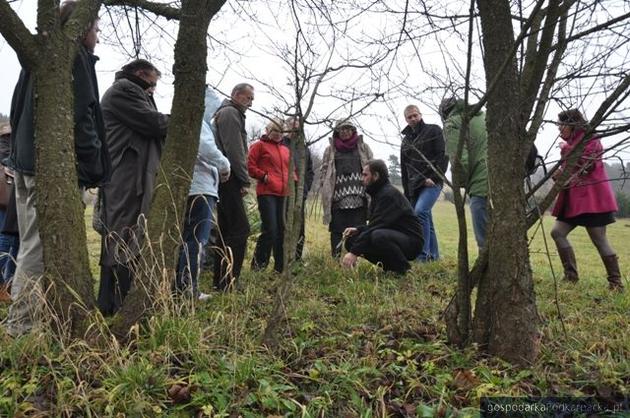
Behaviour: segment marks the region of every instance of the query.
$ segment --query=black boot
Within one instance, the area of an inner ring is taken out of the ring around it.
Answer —
[[[579,280],[576,261],[574,252],[572,247],[568,246],[570,247],[560,248],[557,249],[563,266],[564,271],[564,275],[563,280],[575,283]]]
[[[607,279],[609,283],[609,289],[617,291],[623,291],[624,287],[621,279],[621,275],[618,262],[618,258],[614,253],[613,255],[603,256],[601,257],[607,273]]]

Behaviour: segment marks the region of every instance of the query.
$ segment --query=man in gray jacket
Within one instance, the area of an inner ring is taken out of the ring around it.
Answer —
[[[215,115],[216,141],[218,147],[229,161],[232,172],[228,180],[219,185],[218,223],[218,235],[214,266],[214,287],[218,290],[228,290],[233,283],[238,279],[246,252],[247,239],[250,232],[250,228],[242,196],[247,195],[250,184],[250,180],[247,168],[247,136],[245,128],[245,112],[252,104],[254,97],[254,89],[252,85],[245,83],[240,83],[233,88],[230,99],[225,100]]]
[[[97,305],[104,315],[112,315],[119,309],[132,284],[133,272],[142,243],[144,218],[148,213],[154,191],[157,172],[168,125],[168,116],[157,111],[152,95],[161,73],[148,60],[136,59],[125,65],[115,76],[115,83],[105,92],[101,103],[112,164],[111,182],[101,189],[102,221],[105,228],[101,250],[101,279]]]

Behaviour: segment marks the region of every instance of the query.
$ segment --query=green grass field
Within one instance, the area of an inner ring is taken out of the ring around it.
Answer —
[[[538,229],[530,247],[543,335],[541,356],[530,369],[518,369],[470,348],[463,351],[447,345],[441,315],[454,291],[457,237],[454,206],[440,201],[433,210],[443,260],[427,265],[416,264],[407,276],[399,280],[363,262],[354,271],[342,270],[329,256],[328,231],[310,204],[304,265],[295,266],[296,278],[292,293],[284,306],[285,315],[274,351],[261,345],[261,336],[273,304],[276,274],[244,271],[241,291],[226,295],[217,295],[206,304],[168,306],[132,333],[131,342],[122,346],[110,338],[93,342],[60,343],[46,331],[14,340],[0,332],[0,416],[103,417],[414,417],[479,416],[480,397],[501,395],[570,396],[596,395],[611,402],[629,396],[630,380],[630,292],[615,294],[608,292],[604,269],[584,230],[572,233],[582,280],[574,286],[560,282],[561,266],[548,235],[553,219],[545,218],[543,235]],[[609,238],[618,253],[627,288],[630,259],[626,245],[630,222],[621,220],[609,227]],[[97,272],[99,242],[90,229],[90,250],[95,276]],[[559,281],[557,295],[543,237],[551,247],[550,259]],[[202,276],[202,289],[209,291],[211,278],[207,273]],[[470,253],[477,252],[470,232]],[[557,309],[561,310],[564,332]],[[251,247],[245,265],[249,266]],[[618,416],[630,416],[630,410]]]

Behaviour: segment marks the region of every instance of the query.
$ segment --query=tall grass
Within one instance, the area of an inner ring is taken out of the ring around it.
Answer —
[[[518,369],[477,352],[474,347],[462,351],[446,345],[442,313],[454,291],[457,235],[453,206],[440,201],[433,211],[443,260],[430,264],[416,264],[408,275],[400,280],[362,261],[356,270],[343,270],[330,258],[328,231],[315,214],[307,219],[307,241],[304,262],[294,267],[297,279],[283,319],[287,323],[274,351],[261,346],[261,338],[272,304],[277,276],[272,272],[244,272],[241,291],[216,295],[206,304],[167,302],[145,324],[134,329],[124,345],[107,334],[107,322],[96,317],[91,339],[63,342],[44,330],[13,340],[0,329],[0,416],[101,417],[272,417],[476,416],[481,395],[596,395],[612,401],[630,393],[630,339],[626,338],[629,328],[630,297],[608,292],[603,266],[583,230],[572,233],[582,280],[573,286],[560,282],[557,297],[567,332],[563,332],[555,305],[556,294],[541,232],[535,232],[530,249],[543,335],[540,360],[529,369]],[[619,254],[625,281],[630,267],[630,256],[624,246],[629,232],[626,219],[609,226],[609,238]],[[90,232],[92,266],[96,276],[99,239]],[[202,290],[210,291],[211,277],[205,272],[200,279]],[[557,275],[562,271],[553,247],[550,259]],[[553,219],[544,219],[547,234]],[[470,252],[476,251],[471,232]]]

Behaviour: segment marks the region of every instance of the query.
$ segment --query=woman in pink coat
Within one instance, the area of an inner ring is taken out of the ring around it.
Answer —
[[[568,238],[569,233],[578,226],[585,227],[591,240],[597,249],[607,272],[610,290],[623,290],[617,255],[606,238],[606,226],[616,221],[613,216],[618,209],[614,194],[602,160],[603,148],[598,137],[588,139],[567,183],[559,194],[552,212],[557,219],[550,233],[555,242],[564,270],[564,280],[575,282],[579,280],[575,255]],[[584,138],[588,123],[576,108],[562,112],[558,115],[560,136],[563,140],[560,146],[563,163],[559,172],[564,171],[570,153]]]

